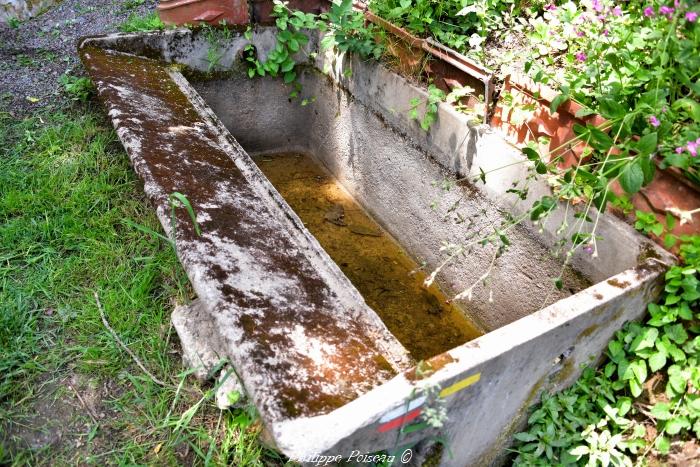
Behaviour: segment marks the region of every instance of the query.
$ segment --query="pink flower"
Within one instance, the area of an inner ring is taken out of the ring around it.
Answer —
[[[649,117],[649,122],[652,126],[657,127],[661,124],[657,117],[652,115],[652,116]]]
[[[677,154],[681,154],[684,150],[684,148],[682,147],[679,147],[675,148],[676,155]]]
[[[608,36],[609,35],[609,31],[606,29],[605,30],[604,29],[602,33],[604,36]]]
[[[660,7],[659,12],[661,14],[666,15],[670,17],[673,13],[675,10],[674,8],[670,7],[664,5]]]
[[[550,4],[545,7],[545,10],[552,11],[556,10],[557,9],[556,5],[552,4]]]
[[[696,141],[692,141],[687,143],[687,148],[693,157],[696,157],[698,148],[700,144],[696,139]]]
[[[575,58],[580,62],[585,62],[587,58],[586,54],[583,52],[579,52],[575,54]]]
[[[646,6],[648,7],[644,8],[643,12],[646,17],[653,17],[655,14],[654,8],[650,6]]]
[[[617,17],[621,16],[622,14],[622,10],[620,6],[615,6],[612,10],[612,14]]]
[[[693,11],[692,11],[685,13],[685,19],[689,22],[694,22],[696,21],[698,17],[698,13]]]
[[[585,246],[584,245],[583,251],[588,254],[592,254],[594,250],[593,246],[589,244]]]
[[[602,4],[600,0],[592,0],[592,4],[593,8],[595,11],[600,12],[604,10],[604,6]]]
[[[576,34],[577,36],[578,37],[582,37],[586,34],[581,30],[577,30]]]

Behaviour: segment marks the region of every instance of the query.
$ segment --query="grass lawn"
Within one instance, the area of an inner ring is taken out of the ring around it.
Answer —
[[[253,409],[221,412],[214,406],[212,387],[199,385],[181,366],[177,338],[168,320],[174,306],[192,299],[192,290],[169,244],[136,228],[132,224],[163,232],[114,133],[98,110],[83,107],[58,113],[43,113],[21,121],[0,112],[0,464],[22,465],[79,463],[98,464],[155,463],[159,464],[280,465],[285,462],[257,442],[259,428]],[[109,323],[150,372],[167,383],[159,386],[124,352],[102,323],[93,293],[98,293]]]

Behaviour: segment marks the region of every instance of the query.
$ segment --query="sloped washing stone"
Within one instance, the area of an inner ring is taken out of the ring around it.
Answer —
[[[190,278],[201,304],[214,320],[202,333],[218,333],[219,344],[211,349],[187,349],[187,359],[206,368],[220,355],[229,359],[239,373],[246,390],[268,423],[304,416],[320,416],[352,400],[411,365],[407,353],[322,249],[213,114],[206,108],[179,73],[154,60],[87,47],[80,52],[136,171],[144,181],[144,191],[155,205],[163,227],[176,242],[178,255]],[[184,208],[172,208],[171,193],[184,193],[196,213],[201,236]]]

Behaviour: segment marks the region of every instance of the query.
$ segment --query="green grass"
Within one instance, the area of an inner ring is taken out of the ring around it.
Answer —
[[[192,295],[185,276],[170,245],[134,227],[126,221],[162,232],[118,141],[101,117],[88,111],[81,114],[47,114],[20,121],[0,112],[0,464],[83,463],[129,463],[243,465],[282,464],[275,454],[262,448],[257,441],[259,426],[251,410],[220,413],[212,402],[213,387],[201,387],[183,372],[175,336],[169,325],[169,315],[176,303],[186,302]],[[74,414],[84,423],[78,433],[67,433],[65,442],[39,451],[23,448],[14,435],[24,425],[40,423],[35,414],[52,418],[37,408],[40,400],[70,400],[73,407],[81,408],[74,394],[62,382],[75,375],[97,388],[110,382],[112,390],[100,392],[100,409],[108,414],[95,425],[84,409]],[[110,325],[150,371],[170,384],[164,388],[151,381],[119,347],[103,325],[92,293],[98,292]],[[80,450],[73,442],[81,439]]]
[[[157,12],[151,12],[142,17],[135,13],[130,14],[126,22],[119,26],[119,30],[122,32],[144,32],[162,30],[165,28],[165,24],[160,19]]]

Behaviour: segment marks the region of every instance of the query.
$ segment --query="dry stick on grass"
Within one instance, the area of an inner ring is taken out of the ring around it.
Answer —
[[[166,387],[171,386],[159,379],[150,372],[133,352],[124,344],[110,325],[107,320],[97,292],[95,292],[94,295],[101,318],[104,325],[118,344],[128,353],[143,372],[155,383],[161,386]]]
[[[79,393],[73,386],[70,382],[66,382],[69,388],[74,392],[82,406],[84,407],[90,417],[96,425],[99,425],[96,414],[93,411],[87,404],[83,399]]]

